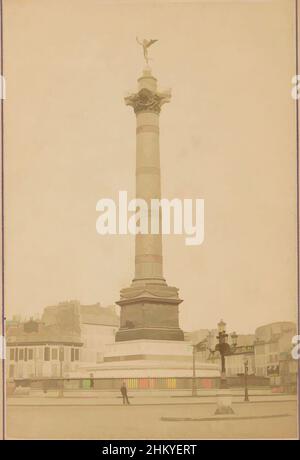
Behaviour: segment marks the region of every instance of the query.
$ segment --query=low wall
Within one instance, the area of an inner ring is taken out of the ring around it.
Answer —
[[[137,390],[187,390],[192,389],[193,382],[193,378],[180,377],[176,378],[127,378],[123,379],[119,378],[80,378],[60,379],[56,378],[42,379],[15,379],[15,386],[29,387],[33,389],[41,389],[45,390],[58,389],[62,380],[64,390],[119,390],[123,381],[125,381],[128,389]],[[207,378],[196,377],[196,389],[203,390],[210,390],[219,388],[221,380],[217,377]],[[269,387],[269,378],[251,376],[251,378],[248,377],[248,388],[254,388]],[[244,379],[240,377],[230,377],[227,379],[229,387],[236,388],[240,388],[244,387]]]

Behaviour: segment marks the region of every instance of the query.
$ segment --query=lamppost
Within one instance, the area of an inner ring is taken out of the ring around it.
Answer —
[[[197,396],[196,376],[196,347],[195,345],[191,345],[193,346],[193,369],[192,386],[192,396]]]
[[[219,352],[221,359],[221,372],[220,391],[217,395],[217,408],[215,414],[219,415],[224,414],[230,414],[234,413],[232,407],[231,408],[232,396],[228,386],[226,377],[225,356],[229,354],[235,350],[237,344],[237,340],[238,336],[235,332],[231,334],[232,342],[232,347],[227,342],[228,338],[228,334],[226,332],[226,324],[222,319],[218,324],[218,337],[217,335],[218,342],[214,350]]]
[[[248,388],[248,359],[245,359],[244,363],[244,367],[245,373],[244,371],[245,386],[245,390],[244,401],[247,402],[249,401]]]
[[[192,344],[193,350],[193,368],[192,387],[192,396],[197,396],[197,392],[196,373],[196,353],[200,351],[204,351],[206,349],[207,345],[207,339],[204,339],[204,340],[196,344]]]
[[[217,338],[219,342],[215,347],[215,351],[217,351],[220,353],[221,361],[221,377],[220,388],[223,389],[229,388],[228,387],[226,376],[225,356],[229,354],[233,348],[233,351],[237,344],[237,340],[238,336],[234,331],[231,335],[232,341],[232,348],[230,346],[227,342],[228,338],[228,334],[226,332],[226,324],[222,319],[218,324],[218,330],[219,334],[218,334]]]
[[[64,386],[63,375],[63,370],[64,352],[64,347],[62,346],[60,346],[59,351],[60,373],[59,389],[59,393],[58,395],[59,397],[63,397],[63,390]]]

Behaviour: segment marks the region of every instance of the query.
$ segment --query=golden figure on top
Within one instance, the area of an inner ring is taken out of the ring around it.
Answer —
[[[153,39],[147,40],[148,39],[143,39],[143,41],[140,41],[136,36],[137,43],[143,47],[143,52],[146,63],[148,64],[149,60],[148,53],[148,48],[156,42],[158,41],[157,39]]]

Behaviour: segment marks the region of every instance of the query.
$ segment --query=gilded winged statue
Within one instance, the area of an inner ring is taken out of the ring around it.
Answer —
[[[148,64],[149,60],[148,53],[148,48],[156,42],[159,40],[155,39],[150,39],[152,40],[143,39],[143,41],[140,41],[136,36],[137,43],[143,47],[143,52],[146,63]]]

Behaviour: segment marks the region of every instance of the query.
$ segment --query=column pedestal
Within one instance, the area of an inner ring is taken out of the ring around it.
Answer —
[[[116,303],[121,306],[121,326],[116,335],[116,341],[145,339],[168,340],[177,340],[184,341],[184,336],[183,332],[179,327],[178,315],[179,317],[178,306],[182,301],[178,297],[178,289],[158,284],[145,283],[145,284],[130,287],[121,291],[121,300]]]

